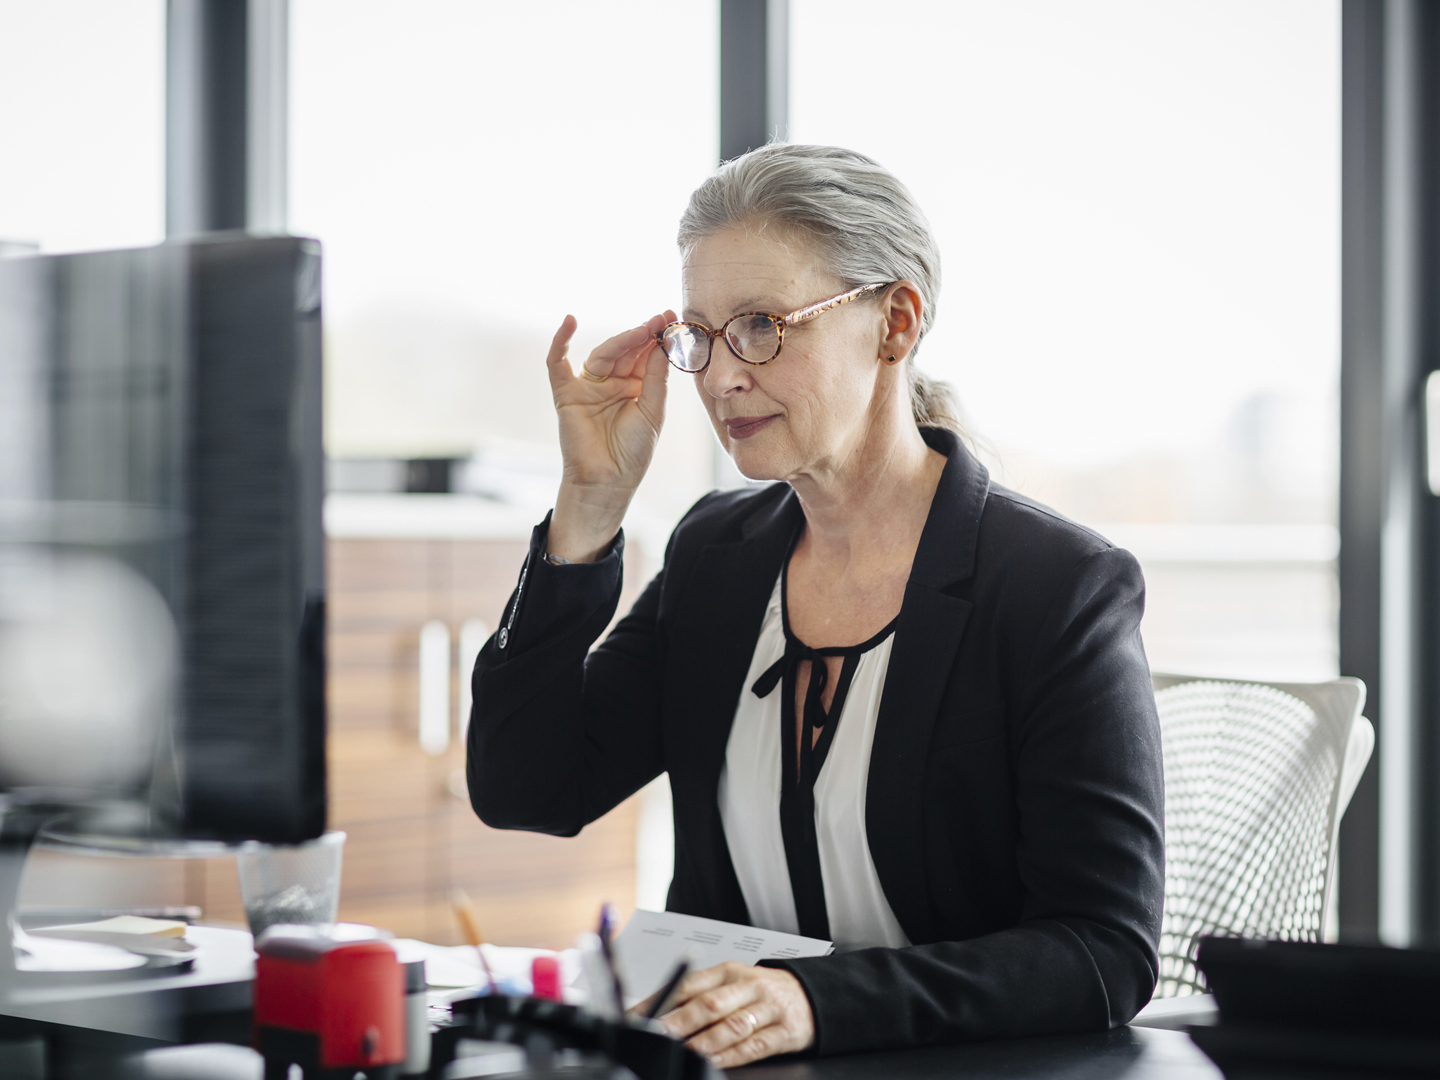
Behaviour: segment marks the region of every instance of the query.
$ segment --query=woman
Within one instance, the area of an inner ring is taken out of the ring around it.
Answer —
[[[1144,590],[1136,560],[1096,535],[991,482],[960,440],[948,393],[915,370],[915,351],[934,318],[940,259],[926,221],[904,186],[867,157],[833,148],[773,144],[729,163],[695,192],[682,221],[684,320],[669,311],[600,345],[573,375],[565,353],[576,322],[564,320],[548,358],[565,464],[553,514],[538,527],[503,625],[477,661],[469,752],[471,802],[488,825],[572,835],[664,771],[674,789],[675,869],[669,909],[836,940],[837,955],[747,967],[731,964],[688,975],[665,1025],[725,1068],[786,1051],[835,1052],[997,1036],[1100,1029],[1126,1023],[1153,992],[1163,887],[1162,774],[1154,701],[1139,632]],[[747,478],[781,482],[704,497],[674,530],[661,572],[603,643],[588,652],[613,615],[621,587],[621,520],[654,452],[671,366],[690,373],[724,448]]]

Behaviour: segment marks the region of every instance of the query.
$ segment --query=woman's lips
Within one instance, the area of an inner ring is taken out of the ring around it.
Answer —
[[[727,419],[723,421],[731,438],[741,440],[746,439],[756,434],[767,426],[779,415],[774,414],[769,416],[759,417],[746,417]]]

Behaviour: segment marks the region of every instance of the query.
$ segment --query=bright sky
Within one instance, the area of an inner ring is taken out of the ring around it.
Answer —
[[[1080,467],[1146,449],[1194,447],[1255,390],[1314,394],[1333,390],[1338,370],[1339,9],[1336,0],[912,0],[883,18],[861,0],[792,0],[792,139],[846,144],[874,155],[910,185],[934,221],[946,264],[939,322],[921,363],[955,382],[982,432],[1000,444]],[[451,0],[293,0],[292,228],[321,237],[327,250],[327,314],[333,326],[380,309],[415,309],[546,334],[568,310],[582,319],[581,348],[678,300],[674,226],[689,190],[712,168],[716,142],[716,0],[555,1],[520,4]],[[0,154],[0,238],[36,238],[49,250],[140,244],[160,238],[163,226],[162,0],[0,0]],[[903,43],[877,52],[879,30]]]

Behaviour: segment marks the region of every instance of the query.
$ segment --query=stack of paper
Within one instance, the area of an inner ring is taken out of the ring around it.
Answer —
[[[615,949],[624,982],[627,1008],[659,991],[682,957],[690,957],[693,971],[732,961],[753,965],[761,959],[797,958],[828,955],[833,949],[832,942],[676,913],[650,911],[639,909],[616,940]]]
[[[182,921],[123,915],[96,921],[40,927],[27,931],[32,936],[52,938],[117,946],[140,955],[174,956],[192,953],[197,947],[184,939],[187,924]]]
[[[659,991],[682,957],[689,957],[694,971],[733,960],[752,965],[761,959],[827,956],[833,949],[832,942],[674,913],[638,910],[615,940],[614,950],[624,985],[627,1008]],[[567,1001],[582,1003],[580,951],[572,948],[558,953],[542,949],[507,947],[486,944],[480,947],[502,993],[529,993],[532,960],[539,956],[557,956]],[[487,981],[474,946],[440,946],[412,939],[398,939],[393,942],[403,961],[425,959],[427,983],[435,992],[477,988]]]

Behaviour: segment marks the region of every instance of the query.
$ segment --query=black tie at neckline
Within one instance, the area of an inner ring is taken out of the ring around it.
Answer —
[[[782,780],[780,806],[782,834],[800,934],[828,941],[830,935],[815,823],[814,785],[828,755],[860,657],[879,644],[894,631],[896,619],[867,641],[855,646],[812,648],[800,641],[791,630],[788,617],[788,554],[781,572],[781,611],[786,650],[751,686],[757,697],[766,698],[779,684],[782,688],[781,709]],[[795,701],[800,663],[811,661],[797,761]],[[823,694],[829,678],[825,657],[843,656],[842,667],[828,714],[823,705]]]

